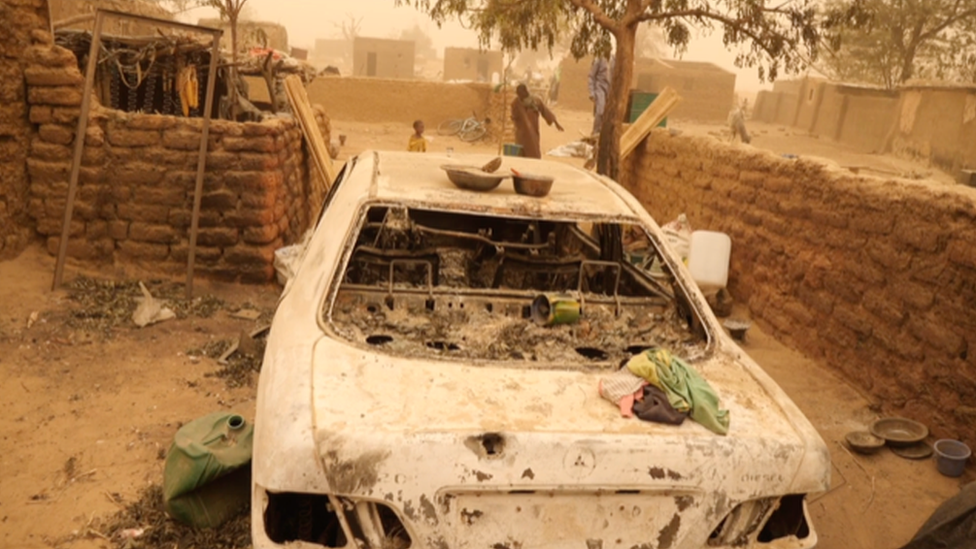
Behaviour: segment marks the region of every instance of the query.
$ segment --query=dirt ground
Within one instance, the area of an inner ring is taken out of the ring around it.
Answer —
[[[213,358],[232,340],[270,320],[279,287],[227,285],[197,281],[198,302],[181,302],[179,281],[157,280],[155,275],[131,269],[108,268],[99,273],[68,264],[65,289],[49,290],[55,262],[40,245],[34,245],[16,259],[0,264],[0,428],[0,546],[29,548],[68,547],[81,549],[123,546],[121,539],[112,538],[112,515],[138,499],[144,488],[161,483],[164,452],[181,424],[212,411],[231,410],[253,419],[256,374],[245,361],[230,373]],[[959,480],[938,475],[934,460],[907,461],[885,450],[874,456],[853,455],[841,445],[845,432],[867,426],[876,416],[870,402],[823,364],[808,360],[764,334],[761,324],[751,328],[742,347],[780,383],[820,431],[831,450],[834,466],[831,491],[813,497],[810,506],[822,549],[890,549],[907,542],[936,506],[973,478],[971,471]],[[115,299],[110,307],[97,307],[76,297],[92,294],[110,297],[132,291],[134,280],[143,280],[153,292],[170,298],[180,318],[138,329],[126,320],[133,304],[129,297]],[[405,148],[410,127],[333,121],[334,131],[349,136],[340,160],[367,148]],[[548,127],[543,135],[543,150],[577,138],[591,123],[588,113],[555,110],[567,130],[563,135]],[[497,146],[488,144],[469,145],[452,138],[435,136],[430,149],[488,152]],[[786,151],[804,155],[800,135],[796,141],[773,140]],[[887,158],[855,158],[860,165],[873,160],[881,170],[891,166]],[[91,279],[130,281],[120,288],[97,283]],[[676,125],[690,131],[714,132],[717,127]],[[758,133],[756,143],[761,146],[767,134]],[[255,311],[260,318],[239,318]],[[135,520],[127,527],[147,526]]]

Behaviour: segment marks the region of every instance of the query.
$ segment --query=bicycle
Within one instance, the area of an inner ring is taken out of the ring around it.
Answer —
[[[439,125],[437,131],[439,135],[447,136],[456,135],[463,141],[468,142],[473,142],[484,138],[488,132],[488,125],[491,119],[486,117],[483,121],[477,119],[476,113],[472,112],[472,116],[465,119],[450,119],[446,120]]]

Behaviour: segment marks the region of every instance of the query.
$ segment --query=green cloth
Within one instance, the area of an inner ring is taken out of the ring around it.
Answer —
[[[719,399],[713,388],[689,365],[666,349],[654,348],[632,358],[627,365],[631,372],[643,378],[666,393],[673,408],[680,412],[688,412],[691,418],[715,433],[723,435],[727,434],[729,426],[729,412],[719,408]]]

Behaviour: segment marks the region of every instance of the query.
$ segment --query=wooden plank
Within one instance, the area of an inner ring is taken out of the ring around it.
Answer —
[[[309,102],[304,85],[298,75],[290,75],[284,79],[285,89],[294,113],[300,124],[304,135],[310,146],[310,151],[315,165],[324,184],[324,188],[313,188],[314,195],[312,200],[316,208],[321,205],[326,193],[336,178],[335,169],[326,144],[317,124],[314,113]]]
[[[620,139],[620,159],[626,158],[648,134],[655,127],[680,103],[681,98],[673,88],[665,87],[655,100],[651,104],[625,132]]]

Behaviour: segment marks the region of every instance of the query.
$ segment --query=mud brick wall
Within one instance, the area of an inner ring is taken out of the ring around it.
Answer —
[[[29,243],[32,234],[31,223],[27,213],[29,183],[26,160],[34,129],[28,119],[27,86],[25,78],[23,52],[34,42],[51,42],[51,35],[44,30],[49,26],[44,2],[40,0],[3,0],[0,4],[0,25],[3,29],[0,33],[0,259],[17,255]]]
[[[173,273],[182,273],[186,266],[202,119],[123,112],[96,107],[90,116],[68,244],[68,256],[79,260],[133,263]],[[216,119],[211,123],[196,255],[196,271],[224,279],[258,283],[273,279],[273,250],[299,239],[308,226],[310,218],[308,161],[299,127],[293,119],[284,118],[258,123],[235,123]],[[27,73],[30,121],[37,125],[37,136],[32,142],[27,164],[31,183],[29,211],[53,255],[59,246],[81,96],[81,77],[72,54],[61,47],[37,47],[29,49]]]
[[[963,186],[939,186],[923,182],[862,177],[807,160],[790,160],[742,146],[727,145],[711,138],[672,136],[657,130],[623,163],[621,179],[659,222],[665,223],[685,211],[694,229],[725,231],[733,239],[729,291],[779,338],[812,357],[828,363],[877,400],[887,413],[900,414],[925,422],[936,436],[954,437],[976,445],[976,247],[976,190]]]

